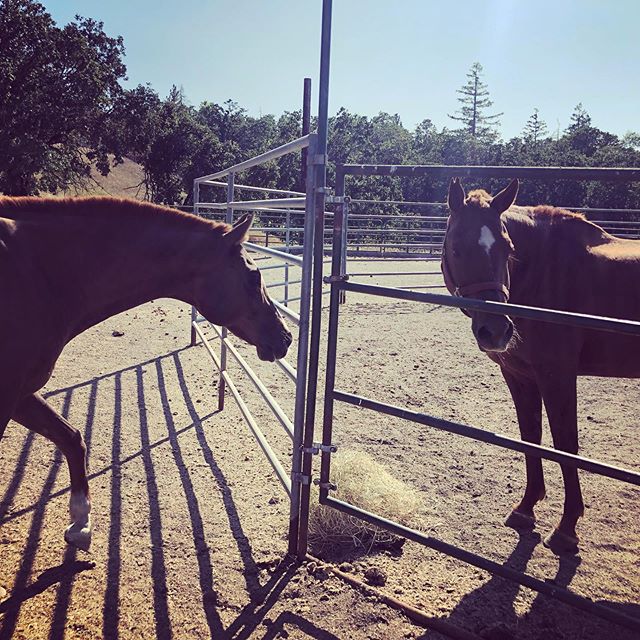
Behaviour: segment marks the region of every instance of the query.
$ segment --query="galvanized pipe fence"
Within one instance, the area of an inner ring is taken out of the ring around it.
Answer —
[[[408,527],[332,497],[330,492],[336,488],[331,484],[330,467],[332,454],[337,450],[333,439],[334,403],[342,402],[367,410],[373,410],[467,438],[571,466],[640,487],[640,472],[619,467],[577,455],[511,438],[473,426],[457,423],[338,389],[335,385],[336,378],[338,331],[342,296],[348,291],[372,296],[500,314],[523,318],[635,335],[640,339],[640,322],[501,303],[350,282],[343,260],[349,200],[345,195],[345,176],[350,175],[402,175],[498,177],[544,179],[566,178],[620,181],[640,181],[640,169],[565,169],[532,167],[454,167],[344,165],[337,168],[336,205],[332,233],[332,273],[326,280],[331,286],[325,379],[325,390],[321,442],[317,445],[321,452],[320,474],[318,479],[320,504],[333,508],[477,567],[610,621],[640,632],[640,620],[617,610],[594,602],[567,589],[559,587]],[[300,535],[298,551],[299,558],[306,553],[306,538]]]
[[[340,306],[347,291],[373,296],[447,306],[627,333],[640,336],[640,323],[515,305],[460,298],[429,292],[361,284],[348,279],[365,274],[348,273],[347,245],[366,235],[381,235],[384,230],[358,229],[357,221],[403,220],[408,225],[398,232],[430,237],[431,242],[419,242],[422,260],[439,260],[445,220],[444,215],[408,216],[349,212],[350,206],[442,207],[441,203],[350,201],[345,192],[345,180],[348,175],[429,176],[435,178],[466,177],[640,181],[640,169],[604,169],[582,168],[337,165],[335,195],[328,197],[326,181],[329,67],[332,0],[323,0],[318,125],[317,133],[308,133],[310,88],[306,81],[303,113],[307,124],[301,138],[221,171],[194,180],[194,212],[203,215],[223,215],[228,222],[238,210],[259,212],[262,225],[255,227],[264,233],[279,234],[284,245],[268,246],[246,243],[263,271],[283,269],[284,279],[271,284],[274,289],[284,288],[284,298],[275,302],[281,312],[298,327],[296,368],[283,359],[277,363],[295,386],[294,415],[290,418],[222,328],[212,327],[221,346],[218,354],[202,329],[203,321],[193,309],[191,321],[192,345],[200,338],[220,373],[219,403],[222,408],[226,389],[232,394],[252,432],[290,498],[289,553],[303,560],[307,555],[311,483],[319,485],[319,502],[494,574],[611,621],[640,631],[640,620],[601,605],[561,588],[332,497],[330,474],[331,457],[337,449],[333,441],[333,408],[337,401],[380,412],[468,438],[575,467],[640,486],[638,472],[526,442],[337,389],[335,383]],[[227,362],[229,356],[236,361],[293,442],[290,470],[280,461],[248,407],[229,372]],[[257,165],[301,150],[306,184],[304,193],[235,183],[236,175]],[[315,441],[317,387],[319,377],[322,301],[325,292],[323,270],[328,252],[331,261],[329,317],[321,442]],[[226,203],[207,202],[200,199],[200,186],[227,188]],[[611,231],[626,235],[640,232],[634,222],[611,221]],[[264,193],[268,197],[261,200],[234,200],[235,189]],[[406,271],[394,275],[438,276],[439,271]],[[320,453],[320,476],[313,480],[313,458]],[[291,216],[304,213],[303,226],[291,226]],[[281,221],[284,214],[285,228],[270,224],[270,215]],[[298,252],[292,239],[301,233],[303,241]],[[431,228],[413,229],[408,226],[412,221]],[[300,285],[300,294],[292,297],[290,287]],[[605,216],[606,210],[593,210],[587,214]],[[333,227],[325,230],[325,221],[333,216]],[[289,279],[289,268],[301,273]],[[299,302],[299,312],[292,309],[291,302]],[[327,205],[336,207],[333,214],[326,211]],[[413,243],[396,242],[403,248]]]

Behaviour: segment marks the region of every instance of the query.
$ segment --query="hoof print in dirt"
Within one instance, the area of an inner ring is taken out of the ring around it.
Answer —
[[[365,581],[369,584],[373,586],[384,586],[387,580],[387,576],[385,572],[380,569],[376,567],[371,567],[365,571],[364,575]]]

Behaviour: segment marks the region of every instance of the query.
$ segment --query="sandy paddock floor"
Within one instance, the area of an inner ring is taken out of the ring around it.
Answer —
[[[398,612],[321,571],[283,564],[289,513],[285,495],[230,397],[223,413],[216,413],[216,383],[205,347],[187,348],[189,309],[184,305],[162,299],[116,317],[80,336],[67,347],[46,390],[52,403],[84,432],[88,444],[95,531],[90,554],[66,548],[62,536],[67,520],[68,480],[66,466],[50,443],[11,423],[0,446],[0,595],[0,638],[355,638],[440,638],[438,634],[415,625]],[[587,511],[579,526],[582,550],[577,558],[558,558],[540,544],[560,516],[563,495],[559,467],[545,462],[548,498],[539,506],[537,530],[521,536],[501,523],[524,485],[524,463],[520,455],[346,405],[336,405],[335,440],[340,446],[366,451],[423,494],[424,505],[412,524],[437,537],[640,617],[640,491],[632,486],[582,473]],[[337,388],[517,437],[514,409],[498,370],[475,346],[466,318],[457,310],[350,295],[341,313]],[[387,576],[385,591],[450,622],[488,638],[566,639],[635,638],[633,634],[415,544],[408,542],[400,552],[351,553],[344,567],[362,579],[367,568],[376,567]],[[637,426],[640,383],[631,380],[583,378],[579,384],[580,441],[582,454],[637,470],[640,448]],[[231,367],[248,404],[285,463],[291,450],[287,436],[234,363]],[[294,386],[276,366],[258,362],[250,347],[240,348],[262,374],[276,398],[291,416]],[[354,264],[351,271],[425,270],[424,262]],[[365,281],[389,285],[417,283],[420,278],[369,278]]]

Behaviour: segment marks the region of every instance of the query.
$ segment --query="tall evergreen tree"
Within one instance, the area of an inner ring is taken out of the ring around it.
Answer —
[[[581,103],[578,103],[573,112],[570,119],[571,124],[569,126],[567,130],[570,134],[578,130],[591,126],[591,117]]]
[[[489,98],[489,93],[486,83],[482,82],[483,68],[479,62],[475,62],[467,74],[468,81],[462,88],[456,91],[461,95],[458,99],[462,106],[454,115],[448,114],[451,119],[464,123],[464,129],[474,138],[492,138],[497,135],[496,128],[500,123],[499,119],[504,113],[488,115],[484,112],[494,104]]]
[[[548,129],[546,124],[539,116],[539,109],[535,107],[533,113],[528,120],[523,130],[523,136],[524,142],[534,147],[537,147],[539,143],[544,137],[548,135]]]

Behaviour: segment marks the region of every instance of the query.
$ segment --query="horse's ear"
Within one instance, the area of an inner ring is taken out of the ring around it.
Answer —
[[[231,229],[222,236],[229,246],[233,246],[244,242],[247,238],[249,230],[253,222],[253,215],[249,214],[246,214],[241,217]]]
[[[519,181],[515,177],[507,187],[494,196],[491,202],[491,208],[500,214],[510,208],[513,204],[515,202],[519,187]]]
[[[453,178],[450,182],[447,201],[448,206],[451,212],[459,210],[464,206],[465,194],[464,190],[460,182],[459,178]]]

